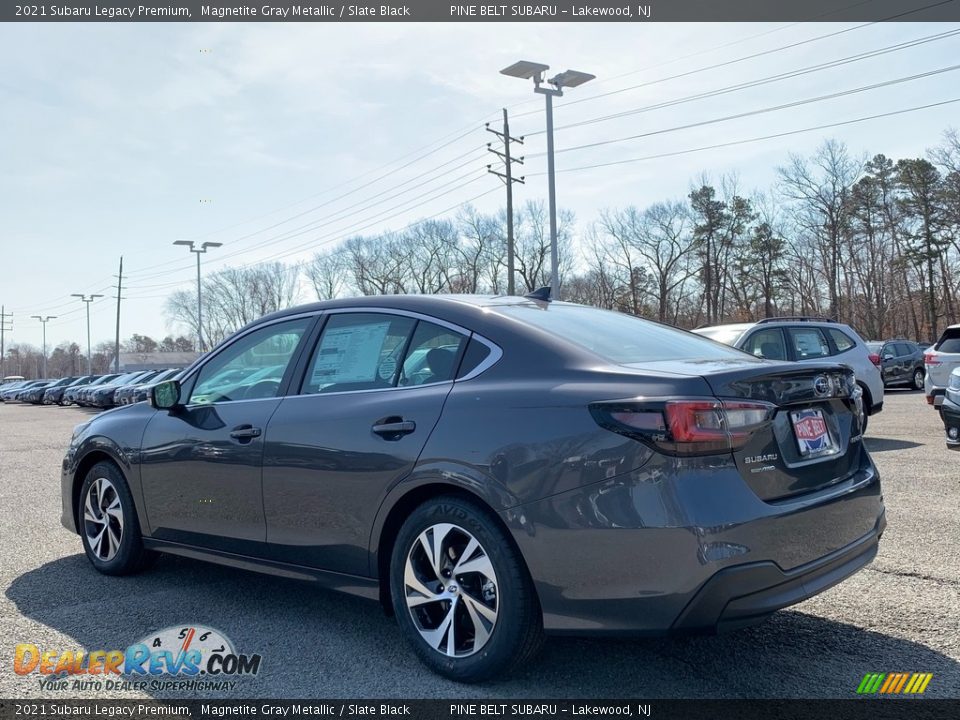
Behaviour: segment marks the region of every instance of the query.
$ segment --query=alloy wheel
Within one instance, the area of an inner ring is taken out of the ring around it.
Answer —
[[[449,523],[437,523],[420,533],[407,553],[404,570],[404,589],[405,601],[414,624],[423,640],[433,649],[446,656],[460,658],[472,655],[487,645],[496,624],[499,611],[499,585],[490,557],[474,536],[460,526]]]
[[[110,561],[116,556],[122,540],[124,523],[122,502],[116,488],[110,480],[104,477],[98,477],[91,483],[84,501],[84,531],[88,545],[94,555],[102,561]]]
[[[925,371],[919,369],[915,371],[913,378],[913,388],[919,390],[924,388]]]

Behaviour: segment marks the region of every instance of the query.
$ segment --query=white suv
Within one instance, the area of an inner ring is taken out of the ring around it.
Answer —
[[[938,407],[942,405],[946,388],[953,369],[960,367],[960,324],[948,326],[934,345],[924,351],[925,378],[924,387],[927,403]]]
[[[749,323],[728,324],[697,328],[693,332],[742,350],[758,357],[774,360],[785,360],[801,362],[831,360],[851,366],[863,393],[864,408],[869,416],[882,411],[884,387],[880,371],[870,358],[870,352],[862,338],[848,325],[821,318],[795,317],[776,317]]]

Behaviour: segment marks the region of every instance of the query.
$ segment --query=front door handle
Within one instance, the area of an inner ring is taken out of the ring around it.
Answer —
[[[372,432],[388,440],[398,440],[403,436],[414,432],[416,428],[415,422],[403,420],[403,417],[387,417],[375,423],[372,427]]]
[[[261,435],[261,429],[250,425],[241,425],[234,428],[230,433],[230,437],[241,441],[242,442],[249,441]]]

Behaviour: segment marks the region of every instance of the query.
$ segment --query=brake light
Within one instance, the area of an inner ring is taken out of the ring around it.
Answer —
[[[881,365],[881,359],[879,354],[873,353],[869,353],[869,359],[875,366],[880,367]]]
[[[617,403],[597,403],[589,407],[596,421],[604,428],[653,445],[662,452],[675,455],[701,455],[731,452],[744,446],[756,431],[771,421],[776,412],[776,406],[765,402],[698,399],[700,400],[671,400],[659,402],[642,401]]]
[[[924,365],[932,365],[934,366],[942,364],[940,360],[932,353],[925,353],[924,356]]]

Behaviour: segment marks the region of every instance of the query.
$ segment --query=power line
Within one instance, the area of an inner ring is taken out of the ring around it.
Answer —
[[[904,114],[960,102],[960,97],[957,98],[858,118],[761,136],[739,140],[635,158],[598,163],[557,170],[558,173],[579,171],[620,165],[678,156],[709,150],[718,149],[756,142],[849,125],[861,122]],[[531,176],[540,176],[546,173],[535,173]]]
[[[575,122],[557,127],[556,130],[561,130],[574,128],[629,116],[739,91],[834,68],[925,44],[949,38],[960,34],[960,28],[928,36],[827,62],[781,73],[750,81],[663,102]],[[543,134],[544,130],[527,133],[527,137]]]
[[[960,69],[960,64],[935,70],[829,94],[758,109],[698,122],[633,135],[574,146],[557,150],[557,154],[602,146],[694,128],[767,113],[843,97],[920,79]]]
[[[701,67],[688,71],[627,87],[558,104],[556,108],[565,107],[606,97],[694,75],[777,53],[822,40],[838,36],[880,23],[892,21],[916,13],[951,3],[956,0],[941,0],[941,1],[911,10],[902,12],[877,21],[873,21],[770,49],[743,56],[730,60]],[[522,117],[539,113],[534,110],[514,115],[517,117]]]

